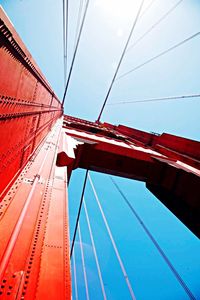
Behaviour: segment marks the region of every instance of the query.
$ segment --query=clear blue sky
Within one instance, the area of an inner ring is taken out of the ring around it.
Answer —
[[[91,120],[96,120],[131,25],[131,21],[135,15],[137,8],[128,9],[105,6],[106,1],[91,1],[66,102],[65,113]],[[124,263],[137,299],[174,300],[186,300],[187,296],[126,206],[106,175],[92,173],[100,199]],[[48,0],[9,0],[0,0],[2,5],[11,19],[15,27],[48,80],[57,94],[61,99],[63,92],[63,55],[62,32],[62,1]],[[200,36],[186,44],[115,83],[108,104],[119,101],[199,93],[200,47]],[[182,224],[153,196],[145,188],[143,183],[117,178],[116,180],[147,225],[197,299],[200,299],[200,244],[198,239]],[[200,98],[193,100],[188,100],[112,106],[107,105],[102,120],[117,124],[123,124],[148,131],[167,132],[199,140],[200,136]],[[128,52],[119,73],[125,72],[200,30],[200,2],[196,0],[183,0],[174,12],[133,49]],[[93,230],[108,299],[120,300],[129,299],[129,294],[105,229],[91,190],[88,183],[86,191],[86,200]],[[89,291],[91,298],[97,300],[102,298],[84,212],[80,220],[89,284]],[[131,43],[139,37],[171,7],[179,0],[155,0],[154,4],[138,23]],[[80,198],[84,173],[81,169],[73,173],[69,189],[70,229],[72,235],[78,205]],[[79,1],[70,1],[69,61],[74,47],[74,39]],[[78,238],[75,246],[78,277],[78,289],[80,300],[85,298],[79,243]],[[131,1],[120,1],[125,4]],[[151,0],[146,0],[147,6]],[[110,4],[114,1],[107,0]]]

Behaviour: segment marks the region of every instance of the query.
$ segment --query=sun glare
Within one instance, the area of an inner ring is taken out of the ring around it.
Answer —
[[[100,8],[108,15],[112,18],[122,19],[124,20],[129,19],[134,17],[136,13],[140,3],[140,1],[136,0],[96,0],[95,5],[96,6]]]

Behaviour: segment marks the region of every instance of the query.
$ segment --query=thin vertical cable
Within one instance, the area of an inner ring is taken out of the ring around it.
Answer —
[[[77,282],[76,267],[76,259],[75,254],[75,250],[74,248],[72,259],[73,257],[73,266],[74,280],[74,284],[75,296],[75,300],[78,300],[78,293]]]
[[[91,241],[94,254],[96,264],[99,278],[102,292],[103,298],[105,300],[107,299],[105,291],[104,283],[103,282],[102,275],[99,262],[94,241],[93,235],[90,222],[88,213],[86,203],[84,198],[83,203],[84,209],[86,217],[88,227]]]
[[[83,272],[85,285],[86,292],[86,296],[87,300],[89,300],[89,294],[88,285],[87,276],[85,264],[84,254],[82,240],[80,225],[80,222],[78,225],[79,243],[80,242],[81,257],[82,261]]]
[[[63,0],[63,47],[64,63],[64,85],[66,84],[67,68],[67,56],[68,40],[68,0]]]
[[[187,294],[189,298],[189,299],[194,300],[196,299],[186,284],[183,280],[178,272],[170,261],[167,256],[162,249],[151,233],[150,231],[144,223],[140,216],[137,213],[125,195],[119,187],[118,185],[112,177],[110,177],[111,180],[114,185],[134,215],[154,245],[157,249],[160,254],[170,269],[180,284]]]
[[[66,51],[65,53],[66,49],[66,15],[65,11],[66,13],[65,8],[65,0],[63,0],[63,49],[64,65],[64,84],[65,86],[66,78]]]
[[[66,55],[65,64],[66,62],[65,70],[66,68],[65,79],[65,84],[66,82],[67,73],[68,61],[68,50],[67,52],[68,46],[68,24],[69,20],[68,22],[69,14],[69,7],[68,0],[66,0],[66,46],[65,44],[66,49],[65,51]]]
[[[83,185],[81,197],[79,207],[76,221],[75,228],[73,236],[71,248],[70,253],[70,259],[72,256],[73,252],[74,244],[76,237],[77,229],[79,221],[82,205],[84,194],[86,186],[88,173],[88,170],[86,170],[84,181],[84,184]]]
[[[87,0],[85,7],[85,8],[82,20],[80,27],[79,33],[78,35],[76,44],[72,59],[72,61],[70,67],[68,76],[65,89],[62,102],[62,107],[64,104],[64,103],[66,95],[69,85],[69,84],[71,77],[74,64],[78,48],[80,40],[84,25],[87,12],[89,3],[89,0]]]
[[[114,83],[121,65],[122,62],[127,49],[129,43],[136,25],[139,17],[145,0],[142,0],[137,13],[136,17],[134,21],[130,32],[124,48],[122,53],[120,59],[113,77],[107,93],[101,109],[98,117],[97,122],[100,122],[101,117],[108,99]]]
[[[115,242],[113,237],[109,226],[102,208],[97,194],[93,183],[91,177],[89,173],[88,176],[93,192],[97,203],[103,219],[105,225],[109,236],[115,252],[117,258],[122,271],[124,277],[128,288],[130,293],[131,299],[136,300],[136,298],[132,289],[127,272],[126,271],[123,263],[118,250]]]
[[[74,45],[74,50],[75,50],[77,39],[80,26],[81,18],[83,7],[83,0],[80,0],[79,3],[78,13],[77,22],[75,34]]]

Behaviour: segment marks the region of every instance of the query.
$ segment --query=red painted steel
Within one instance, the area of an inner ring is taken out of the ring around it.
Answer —
[[[2,10],[0,8],[0,202],[0,299],[71,299],[71,290],[68,223],[68,218],[66,180],[66,168],[58,168],[55,164],[59,142],[61,137],[62,122],[61,118],[63,111],[60,103],[10,22]]]
[[[54,127],[52,131],[48,136],[44,144],[39,147],[36,152],[10,190],[5,196],[0,209],[0,286],[0,298],[5,299],[9,296],[9,299],[71,299],[71,290],[69,248],[68,219],[67,199],[66,190],[66,168],[57,168],[55,164],[62,125],[62,119]]]
[[[0,201],[8,188],[10,183],[15,175],[19,172],[26,163],[33,152],[47,134],[55,122],[62,114],[62,109],[60,103],[28,51],[5,14],[0,8],[0,138],[1,136],[0,147]]]
[[[64,126],[65,129],[67,150],[61,149],[57,160],[57,165],[67,165],[69,179],[73,169],[79,168],[78,167],[134,179],[144,181],[148,189],[152,192],[187,226],[200,238],[200,206],[199,197],[200,175],[200,143],[198,142],[164,133],[163,135],[152,134],[135,129],[130,128],[122,125],[116,126],[106,123],[95,123],[68,116],[64,116]]]

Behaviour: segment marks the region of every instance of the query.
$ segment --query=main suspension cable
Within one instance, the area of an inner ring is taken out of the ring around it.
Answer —
[[[84,181],[83,188],[82,187],[82,191],[79,207],[77,216],[74,232],[72,242],[70,253],[70,259],[72,256],[73,252],[74,244],[76,237],[77,230],[80,216],[83,200],[85,190],[87,181],[88,174],[88,170],[86,170]]]
[[[181,276],[175,268],[167,256],[149,230],[130,202],[120,188],[114,179],[110,176],[110,178],[113,184],[125,202],[128,206],[131,211],[139,223],[158,251],[170,269],[180,284],[187,294],[189,298],[190,299],[195,300],[195,298],[194,296],[184,281]]]
[[[193,39],[200,35],[200,32],[198,32],[192,35],[180,42],[171,47],[155,56],[151,58],[144,62],[145,63],[140,64],[134,68],[124,73],[115,79],[118,80],[124,77],[137,70],[153,61],[154,61],[162,56],[163,56],[173,50],[179,47]]]
[[[126,51],[130,40],[131,38],[136,25],[139,17],[145,0],[142,0],[137,13],[136,17],[134,21],[130,32],[127,40],[125,44],[125,46],[123,50],[118,64],[113,77],[107,93],[101,109],[98,117],[97,122],[100,122],[101,117],[108,99],[114,83],[118,73],[120,67],[124,57]]]
[[[84,209],[86,217],[88,227],[91,241],[94,255],[97,268],[99,278],[102,292],[103,298],[105,300],[107,299],[105,291],[104,283],[103,282],[102,275],[98,258],[96,249],[94,240],[92,231],[90,222],[88,213],[86,203],[84,198],[83,203]]]
[[[85,285],[86,295],[86,299],[89,300],[89,294],[88,283],[86,269],[84,256],[84,252],[83,248],[82,239],[80,226],[80,222],[78,225],[78,230],[79,240],[80,246],[81,256],[82,262],[83,272]]]
[[[131,104],[139,103],[154,102],[166,101],[177,100],[183,100],[187,99],[200,98],[200,94],[192,94],[190,95],[173,96],[168,97],[154,98],[143,99],[139,100],[125,101],[109,103],[108,105],[114,105]]]
[[[109,226],[107,221],[103,210],[101,205],[92,180],[90,174],[88,176],[93,192],[98,206],[104,222],[106,228],[111,241],[113,247],[117,258],[122,272],[126,282],[128,288],[130,293],[131,299],[136,300],[136,298],[132,289],[131,282],[130,284],[129,278],[124,265],[121,258],[115,242],[113,237]]]
[[[83,16],[80,27],[79,33],[78,35],[76,44],[72,59],[72,61],[70,67],[68,76],[65,89],[62,102],[62,106],[64,106],[65,99],[66,95],[69,85],[71,77],[74,64],[78,48],[82,33],[84,25],[87,12],[89,3],[89,0],[87,0],[85,7],[84,13]]]
[[[145,33],[140,36],[133,44],[129,46],[126,52],[126,54],[140,42],[144,39],[145,35],[146,36],[152,31],[168,17],[166,16],[169,16],[183,1],[184,0],[180,0],[172,6],[167,12],[146,31],[145,32]]]

